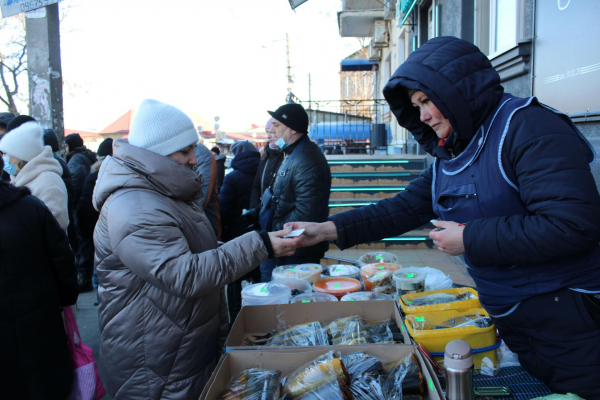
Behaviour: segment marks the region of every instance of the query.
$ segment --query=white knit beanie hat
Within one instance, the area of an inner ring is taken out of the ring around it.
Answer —
[[[137,147],[143,148],[164,156],[167,156],[199,141],[199,137],[192,121],[188,116],[176,107],[150,99],[146,99],[141,104],[136,114],[132,123],[128,139],[130,144]]]
[[[43,138],[43,128],[36,122],[31,121],[23,124],[4,135],[0,141],[0,151],[7,153],[21,160],[28,162],[32,160],[42,152],[44,146],[42,136]]]

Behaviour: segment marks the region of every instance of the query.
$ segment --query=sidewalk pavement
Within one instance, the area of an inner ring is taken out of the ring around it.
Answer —
[[[453,257],[434,249],[419,249],[417,250],[392,250],[388,252],[396,254],[399,258],[399,263],[404,267],[413,266],[422,267],[427,266],[439,269],[451,276],[455,284],[465,285],[474,287],[474,283],[468,274],[464,262],[458,257]],[[100,335],[98,320],[98,307],[93,305],[96,297],[94,291],[79,294],[76,310],[76,317],[83,343],[92,348],[99,370],[101,377],[105,376],[106,372],[103,367],[102,360],[99,355]],[[364,253],[370,250],[363,250],[349,249],[345,251],[333,250],[328,251],[327,255],[350,259],[357,259]],[[101,400],[109,400],[112,398],[108,395]]]

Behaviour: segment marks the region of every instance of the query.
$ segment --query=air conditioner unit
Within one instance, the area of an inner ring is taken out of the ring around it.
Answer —
[[[377,47],[387,47],[389,42],[389,37],[387,27],[387,22],[383,20],[379,20],[374,22],[373,30],[374,34],[372,41],[372,46]]]
[[[380,48],[373,47],[372,43],[369,47],[369,61],[373,62],[380,61],[381,59],[381,52]]]

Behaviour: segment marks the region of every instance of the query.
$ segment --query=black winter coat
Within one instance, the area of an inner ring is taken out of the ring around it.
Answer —
[[[521,199],[530,214],[478,219],[468,222],[464,231],[465,250],[469,260],[476,266],[504,266],[541,263],[593,251],[600,241],[600,197],[589,167],[589,149],[585,148],[578,134],[564,118],[538,105],[532,105],[516,112],[506,133],[500,160],[510,180],[518,183]],[[400,125],[409,129],[422,146],[433,156],[448,159],[463,151],[488,115],[495,107],[503,92],[499,77],[487,58],[468,42],[451,37],[440,37],[429,41],[410,56],[397,70],[384,89],[383,93]],[[361,243],[399,235],[415,228],[436,217],[432,210],[432,168],[428,168],[418,179],[411,182],[404,191],[392,198],[382,200],[376,204],[334,215],[330,219],[335,223],[339,237],[338,246],[343,249]],[[420,121],[418,110],[412,106],[406,88],[423,91],[444,116],[450,120],[453,130],[443,147],[438,146],[438,138],[429,126]]]
[[[231,165],[234,170],[225,176],[219,195],[219,206],[221,218],[222,230],[222,237],[223,241],[229,241],[247,232],[250,224],[247,220],[241,218],[242,210],[249,208],[251,190],[260,160],[260,154],[256,151],[247,151],[239,154],[233,159]]]
[[[91,167],[97,160],[96,156],[91,151],[84,147],[79,147],[74,149],[67,157],[67,163],[71,174],[73,186],[73,207],[76,209],[80,198],[85,178],[90,171]]]
[[[264,151],[264,155],[260,162],[252,189],[252,191],[249,208],[252,209],[256,209],[259,213],[261,205],[261,198],[263,193],[270,185],[273,180],[274,175],[278,170],[283,160],[283,153],[277,149],[271,149],[267,146]]]
[[[275,231],[283,229],[283,225],[288,222],[302,221],[309,222],[326,222],[329,212],[329,200],[331,185],[331,172],[324,155],[320,148],[309,139],[306,134],[298,141],[284,149],[285,158],[280,169],[287,163],[291,153],[296,151],[302,140],[307,142],[298,149],[299,153],[295,155],[283,178],[278,176],[273,184],[274,191],[276,191],[277,181],[283,179],[281,193],[273,193],[279,199],[273,217],[272,225],[270,231]],[[298,249],[292,257],[317,257],[322,258],[329,247],[327,241],[313,246]]]
[[[0,363],[2,370],[0,377],[0,399],[65,399],[70,392],[72,379],[71,367],[65,331],[61,316],[61,306],[75,304],[78,295],[74,259],[67,237],[47,207],[24,187],[18,188],[0,181],[0,341],[2,348],[0,352]]]
[[[80,232],[83,239],[93,241],[93,235],[96,223],[99,217],[99,212],[94,207],[92,201],[93,197],[93,193],[98,176],[99,170],[99,165],[98,168],[93,168],[85,178],[77,210],[77,219]]]

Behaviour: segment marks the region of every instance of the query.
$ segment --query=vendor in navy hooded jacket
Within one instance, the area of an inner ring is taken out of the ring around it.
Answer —
[[[310,246],[325,240],[335,240],[341,249],[402,234],[437,218],[436,229],[429,234],[440,251],[453,255],[462,255],[476,284],[482,305],[492,316],[502,338],[519,357],[522,366],[558,393],[573,392],[587,399],[600,398],[600,301],[595,294],[600,293],[600,196],[589,167],[596,157],[593,150],[568,117],[532,98],[520,98],[504,92],[499,76],[486,56],[472,43],[452,37],[440,37],[431,40],[413,53],[398,69],[384,88],[383,93],[400,125],[408,129],[435,160],[432,166],[395,197],[374,204],[331,216],[326,223],[291,223],[294,229],[305,228],[304,235],[295,240],[299,246]]]

